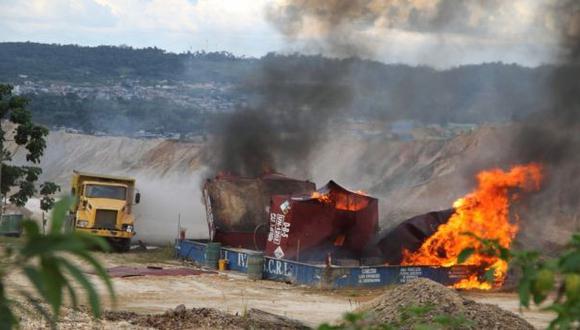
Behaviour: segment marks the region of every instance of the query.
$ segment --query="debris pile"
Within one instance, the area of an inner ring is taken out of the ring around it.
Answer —
[[[396,323],[401,321],[402,313],[406,308],[415,307],[429,307],[428,311],[421,317],[422,323],[429,323],[442,316],[465,317],[465,328],[482,329],[508,329],[512,330],[529,329],[535,328],[526,321],[513,313],[504,310],[497,306],[478,303],[462,297],[454,290],[427,279],[421,278],[386,291],[383,295],[360,307],[358,311],[368,314],[369,320],[374,324]],[[403,323],[403,327],[408,326],[412,328],[413,324]]]
[[[388,228],[379,233],[374,241],[370,244],[371,248],[378,249],[378,253],[383,257],[385,262],[391,265],[399,265],[403,260],[403,253],[405,250],[413,252],[419,250],[424,242],[437,231],[440,226],[448,221],[454,212],[454,209],[446,209],[448,210],[436,211],[416,216],[403,222],[394,228]]]
[[[111,330],[122,330],[129,329],[133,330],[148,329],[127,323],[128,318],[124,317],[126,315],[137,315],[129,312],[113,312],[116,316],[110,319],[106,318],[100,319],[94,318],[88,308],[81,306],[78,310],[70,307],[62,306],[56,328],[60,330],[92,330],[96,329]],[[20,319],[19,325],[18,329],[26,330],[51,329],[50,323],[39,313],[35,310],[35,306],[30,301],[22,300],[17,303],[25,309],[20,310],[16,310]],[[51,307],[41,303],[41,305],[45,310]]]
[[[310,329],[298,321],[259,310],[255,309],[251,309],[244,315],[236,315],[230,314],[211,308],[198,308],[188,309],[183,305],[179,305],[175,309],[171,309],[162,314],[144,315],[140,315],[135,313],[121,312],[107,312],[104,317],[110,321],[126,320],[133,325],[149,328],[160,329],[285,329],[289,330],[298,329]]]

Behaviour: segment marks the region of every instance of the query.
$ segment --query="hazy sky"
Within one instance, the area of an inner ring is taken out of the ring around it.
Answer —
[[[89,45],[128,45],[136,47],[154,46],[174,52],[205,50],[227,50],[237,55],[260,56],[272,51],[284,52],[297,51],[315,53],[327,50],[311,46],[318,37],[315,26],[289,40],[267,18],[266,12],[274,7],[280,8],[287,0],[0,0],[0,41],[29,41],[51,43]],[[364,34],[376,47],[375,59],[389,63],[425,64],[446,67],[460,64],[499,61],[533,66],[550,61],[554,53],[556,41],[546,28],[550,24],[544,19],[538,19],[543,9],[542,5],[550,0],[507,0],[502,2],[500,9],[492,13],[477,13],[465,18],[468,24],[483,24],[482,29],[470,29],[464,33],[449,29],[435,32],[427,30],[411,30],[390,22],[389,27],[375,25],[365,29]],[[428,7],[435,2],[424,0],[412,0],[414,6]],[[394,0],[383,0],[389,2],[398,2]]]

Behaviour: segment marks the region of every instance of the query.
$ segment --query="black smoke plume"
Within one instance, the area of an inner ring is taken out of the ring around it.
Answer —
[[[520,240],[526,245],[545,248],[542,244],[543,237],[556,230],[572,232],[580,229],[580,81],[580,2],[567,0],[556,2],[553,12],[557,28],[561,31],[558,63],[551,74],[550,107],[529,117],[518,132],[513,144],[514,154],[518,162],[540,162],[546,167],[544,187],[541,193],[533,196],[527,208],[523,213],[528,221],[524,228],[527,235],[520,235]]]
[[[367,34],[368,30],[377,26],[387,29],[394,27],[419,31],[435,30],[441,32],[446,31],[452,24],[455,29],[472,29],[476,27],[465,13],[497,5],[501,1],[460,1],[442,0],[434,8],[410,1],[331,0],[327,1],[305,0],[291,0],[284,3],[277,2],[267,9],[267,19],[292,43],[311,30],[317,35],[315,49],[337,55],[340,59],[328,61],[318,57],[286,57],[278,55],[268,55],[257,75],[247,79],[243,91],[251,97],[248,102],[223,120],[219,126],[219,133],[206,154],[209,166],[216,171],[225,171],[241,175],[254,176],[292,166],[295,175],[308,175],[308,161],[312,153],[324,138],[326,132],[335,118],[351,108],[353,100],[353,89],[351,75],[353,58],[374,58],[378,46]]]
[[[250,100],[231,115],[227,116],[220,125],[218,135],[206,153],[211,167],[218,171],[223,171],[246,176],[255,176],[282,169],[294,168],[294,173],[308,175],[308,161],[311,153],[322,140],[332,120],[350,106],[352,99],[351,89],[347,77],[348,60],[327,61],[322,58],[310,57],[289,57],[278,55],[269,55],[264,59],[258,75],[247,80],[243,89]]]
[[[327,64],[314,58],[291,60],[279,55],[269,55],[258,74],[248,79],[244,87],[250,100],[220,124],[221,131],[209,153],[212,167],[216,170],[223,170],[243,175],[256,175],[290,166],[303,168],[307,175],[309,157],[322,140],[333,119],[351,107],[353,100],[353,87],[351,83],[350,57],[374,58],[378,46],[373,40],[371,31],[395,29],[435,34],[452,33],[474,35],[492,33],[495,27],[494,19],[509,2],[496,0],[442,0],[435,2],[405,0],[401,1],[343,0],[289,0],[273,4],[267,10],[267,18],[291,43],[310,38],[314,43],[307,44],[322,52],[334,54],[341,58]],[[550,107],[525,121],[524,129],[515,138],[513,153],[508,158],[514,162],[538,161],[553,167],[571,167],[565,172],[573,175],[571,187],[578,187],[578,153],[578,115],[580,88],[578,84],[578,60],[580,49],[578,42],[578,4],[574,1],[562,0],[546,10],[545,15],[553,15],[552,21],[561,23],[563,59],[554,71]]]
[[[553,10],[559,24],[558,28],[561,32],[561,47],[557,65],[551,75],[551,104],[549,108],[533,115],[525,122],[520,133],[516,138],[514,148],[520,161],[525,162],[536,161],[546,165],[548,172],[548,190],[557,189],[566,201],[566,205],[576,207],[580,204],[580,81],[580,2],[567,0],[558,2]]]

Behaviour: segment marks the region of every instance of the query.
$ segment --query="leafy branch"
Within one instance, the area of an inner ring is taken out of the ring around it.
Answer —
[[[546,258],[536,251],[514,251],[502,247],[497,240],[481,238],[472,233],[463,233],[473,238],[480,244],[477,248],[471,247],[463,250],[458,257],[458,263],[464,263],[474,254],[497,257],[509,263],[513,267],[519,270],[521,274],[518,283],[518,293],[521,307],[529,308],[531,300],[536,305],[542,305],[552,297],[550,305],[542,309],[555,312],[557,316],[550,324],[549,329],[572,329],[580,326],[580,233],[573,234],[571,239],[565,251],[557,258]],[[490,281],[490,277],[486,276],[486,280]]]
[[[3,260],[9,260],[0,266],[0,329],[9,329],[19,323],[13,310],[24,308],[14,297],[9,297],[5,290],[5,278],[10,271],[21,270],[34,289],[35,295],[27,290],[20,290],[18,294],[33,305],[35,310],[45,317],[55,329],[64,298],[68,294],[73,308],[78,308],[79,301],[76,290],[72,283],[77,282],[86,292],[91,310],[95,318],[101,315],[100,298],[94,286],[86,275],[76,263],[71,260],[76,258],[88,263],[99,279],[105,283],[110,295],[114,300],[114,292],[112,283],[105,269],[88,250],[96,248],[108,251],[109,247],[105,240],[96,236],[81,232],[63,233],[63,227],[72,199],[67,197],[56,203],[52,215],[52,222],[47,235],[42,235],[37,223],[32,221],[23,222],[24,234],[24,240],[22,244],[17,246],[5,246]],[[35,296],[50,306],[50,312],[43,306]]]

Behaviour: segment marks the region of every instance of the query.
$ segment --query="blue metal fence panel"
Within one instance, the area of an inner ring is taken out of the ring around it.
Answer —
[[[320,281],[320,267],[287,260],[281,260],[268,257],[264,257],[264,279],[303,284],[318,285]],[[228,266],[230,270],[243,272],[247,272],[247,267],[248,253],[252,252],[244,249],[222,248],[222,258],[228,260]]]
[[[264,279],[328,288],[359,287],[374,287],[404,283],[420,277],[428,278],[446,285],[451,285],[468,276],[470,267],[466,266],[444,267],[410,266],[342,267],[309,264],[287,260],[264,257]],[[176,243],[176,256],[202,264],[205,260],[205,243],[189,240],[181,240]],[[247,266],[248,254],[253,252],[245,249],[221,248],[221,259],[228,259],[228,266],[230,270],[247,273]]]
[[[196,263],[201,264],[205,264],[205,256],[206,244],[199,242],[191,240],[178,240],[176,246],[176,253],[178,257],[189,260]]]
[[[391,284],[402,284],[417,278],[428,278],[445,285],[451,285],[462,279],[467,277],[469,267],[464,266],[446,267],[414,266],[379,266],[375,267],[340,267],[332,268],[332,287],[366,287],[383,286]]]
[[[367,287],[382,286],[393,283],[396,283],[397,279],[397,271],[386,267],[381,266],[379,267],[343,267],[335,268],[330,279],[333,287]]]
[[[292,283],[301,284],[305,284],[315,286],[319,286],[321,283],[321,275],[322,267],[315,265],[306,264],[298,262],[267,257],[266,256],[264,264],[264,278],[267,279]]]
[[[222,258],[228,260],[228,269],[232,270],[247,273],[247,268],[248,254],[244,252],[245,250],[240,249],[222,248],[221,254]]]

